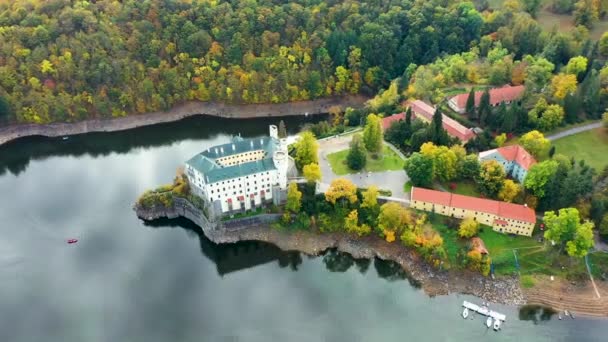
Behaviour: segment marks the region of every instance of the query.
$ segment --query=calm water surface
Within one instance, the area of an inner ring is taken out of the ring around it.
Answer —
[[[266,134],[269,119],[235,122],[199,116],[178,123],[109,134],[95,134],[73,137],[68,140],[37,138],[22,140],[0,148],[0,342],[85,341],[387,341],[607,341],[608,323],[602,320],[582,319],[560,321],[542,312],[495,305],[508,319],[501,332],[487,331],[480,317],[465,321],[460,316],[460,303],[469,296],[454,295],[430,298],[410,283],[394,264],[379,261],[355,260],[343,254],[333,252],[314,258],[280,251],[271,245],[256,242],[231,245],[216,245],[207,240],[196,227],[184,220],[162,220],[147,225],[136,218],[131,208],[138,195],[146,189],[171,181],[180,163],[207,147],[228,141],[231,135],[258,136]],[[286,126],[294,131],[305,119],[289,119]],[[79,243],[69,246],[64,240],[79,237]]]

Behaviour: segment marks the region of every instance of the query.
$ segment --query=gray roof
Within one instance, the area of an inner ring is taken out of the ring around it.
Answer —
[[[273,153],[278,147],[278,140],[268,137],[252,139],[244,139],[236,136],[231,143],[215,146],[196,155],[186,162],[205,176],[207,183],[213,183],[219,181],[253,174],[276,169],[272,157]],[[260,160],[224,167],[217,163],[216,159],[228,156],[258,150],[263,150],[266,152],[264,158]]]

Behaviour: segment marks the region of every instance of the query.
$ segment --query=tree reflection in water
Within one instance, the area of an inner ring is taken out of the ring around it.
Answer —
[[[521,307],[519,311],[519,319],[526,321],[533,321],[535,325],[542,321],[547,321],[551,319],[557,312],[549,308],[536,305],[527,305]]]

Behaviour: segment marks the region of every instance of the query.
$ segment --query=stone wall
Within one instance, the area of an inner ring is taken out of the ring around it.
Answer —
[[[274,104],[259,104],[233,105],[220,103],[191,101],[178,105],[168,111],[162,111],[143,114],[135,114],[120,118],[106,119],[95,119],[72,123],[57,123],[42,125],[32,124],[14,125],[0,128],[0,145],[12,140],[29,136],[40,136],[57,137],[94,132],[107,132],[124,130],[156,124],[172,122],[196,115],[207,115],[219,117],[240,119],[277,116],[291,116],[309,114],[320,114],[327,113],[330,107],[334,106],[349,107],[360,107],[368,99],[362,96],[346,96],[342,97],[326,98],[314,100]]]

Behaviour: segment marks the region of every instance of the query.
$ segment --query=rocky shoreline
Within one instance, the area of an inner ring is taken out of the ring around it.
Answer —
[[[242,119],[247,119],[263,117],[273,117],[323,114],[328,112],[329,108],[333,106],[348,107],[360,107],[368,98],[359,95],[336,97],[313,100],[274,104],[253,104],[237,105],[209,102],[190,101],[176,106],[170,110],[141,114],[130,115],[125,117],[109,119],[94,119],[71,123],[56,123],[40,125],[32,124],[12,125],[0,128],[0,145],[19,138],[34,136],[58,137],[95,132],[111,132],[176,121],[196,115],[206,115],[225,118]]]
[[[356,258],[377,258],[396,262],[406,271],[410,279],[419,285],[428,296],[445,295],[452,293],[470,294],[490,302],[509,305],[524,305],[526,301],[517,277],[500,277],[492,279],[473,272],[463,271],[441,271],[433,268],[420,258],[417,253],[404,247],[397,243],[389,243],[375,236],[360,238],[346,234],[338,233],[325,234],[309,231],[282,231],[270,228],[267,223],[252,224],[250,220],[243,225],[231,224],[229,228],[222,225],[209,225],[201,222],[197,215],[189,208],[166,208],[158,207],[151,209],[147,209],[135,206],[134,209],[138,217],[145,220],[182,217],[189,219],[201,227],[208,239],[217,244],[232,243],[243,241],[261,241],[273,244],[285,251],[297,251],[309,255],[319,255],[330,249],[335,249],[349,254]]]

